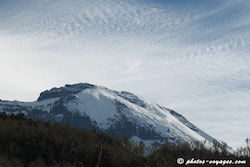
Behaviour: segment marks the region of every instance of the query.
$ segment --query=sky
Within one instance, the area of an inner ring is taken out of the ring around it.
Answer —
[[[246,0],[98,0],[33,0],[0,0],[0,69],[1,73],[0,92],[0,99],[5,100],[35,101],[42,91],[67,84],[86,82],[107,87],[118,91],[125,90],[136,94],[161,105],[172,109],[181,114],[197,126],[215,138],[224,141],[234,148],[244,145],[244,140],[250,136],[250,11],[250,1]]]

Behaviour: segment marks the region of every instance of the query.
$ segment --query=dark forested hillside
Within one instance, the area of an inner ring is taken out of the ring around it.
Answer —
[[[93,166],[97,167],[108,166],[127,166],[131,167],[140,166],[156,166],[163,167],[167,166],[172,167],[179,166],[176,161],[179,157],[186,159],[193,158],[198,159],[230,159],[234,160],[239,159],[249,161],[246,157],[238,157],[229,154],[225,151],[220,152],[216,149],[210,150],[205,149],[202,145],[197,145],[192,149],[187,145],[172,145],[167,142],[160,149],[146,148],[143,143],[136,144],[128,140],[127,138],[119,139],[115,136],[109,136],[103,133],[99,133],[82,129],[71,128],[70,126],[49,123],[42,121],[35,121],[24,117],[24,115],[12,115],[8,116],[3,113],[0,116],[0,167],[45,167],[50,166],[61,167],[74,167]],[[239,166],[247,166],[245,165],[236,165]]]

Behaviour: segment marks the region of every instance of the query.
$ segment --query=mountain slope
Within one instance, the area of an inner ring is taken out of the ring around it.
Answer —
[[[135,140],[142,140],[147,144],[159,144],[164,142],[165,138],[174,143],[181,142],[199,141],[203,142],[205,139],[208,143],[212,143],[214,139],[196,127],[182,116],[174,111],[163,107],[157,104],[151,103],[131,93],[122,91],[122,92],[113,91],[104,87],[92,85],[87,83],[79,83],[81,84],[65,85],[64,87],[56,88],[42,92],[37,101],[33,102],[4,101],[0,101],[0,112],[4,112],[11,114],[23,113],[35,119],[42,119],[47,121],[63,123],[64,124],[70,124],[74,127],[101,130],[110,135],[114,133],[121,138],[126,136]]]

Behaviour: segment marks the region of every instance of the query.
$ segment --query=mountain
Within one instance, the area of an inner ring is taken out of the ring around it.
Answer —
[[[121,138],[125,136],[136,141],[144,141],[147,145],[156,144],[160,144],[164,142],[166,138],[172,143],[196,141],[203,142],[212,143],[214,139],[210,136],[192,124],[181,115],[172,110],[166,108],[154,103],[148,101],[131,93],[123,91],[119,92],[102,87],[86,83],[78,83],[80,84],[66,85],[64,87],[56,88],[42,92],[37,100],[33,102],[5,101],[0,100],[0,112],[4,112],[8,114],[14,114],[23,113],[29,117],[36,119],[41,119],[47,121],[65,124],[69,124],[74,127],[81,128],[92,129],[98,131],[103,131],[110,135],[114,134]]]

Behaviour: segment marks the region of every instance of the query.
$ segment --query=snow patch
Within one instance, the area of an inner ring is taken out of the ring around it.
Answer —
[[[111,126],[110,122],[111,118],[112,120],[116,114],[117,113],[115,108],[107,95],[107,94],[102,91],[97,91],[100,89],[96,89],[95,88],[91,89],[87,89],[81,92],[76,95],[77,99],[70,102],[66,105],[67,109],[71,111],[76,111],[80,113],[82,115],[88,115],[93,121],[97,122],[98,126],[103,127],[101,128],[106,129]]]

